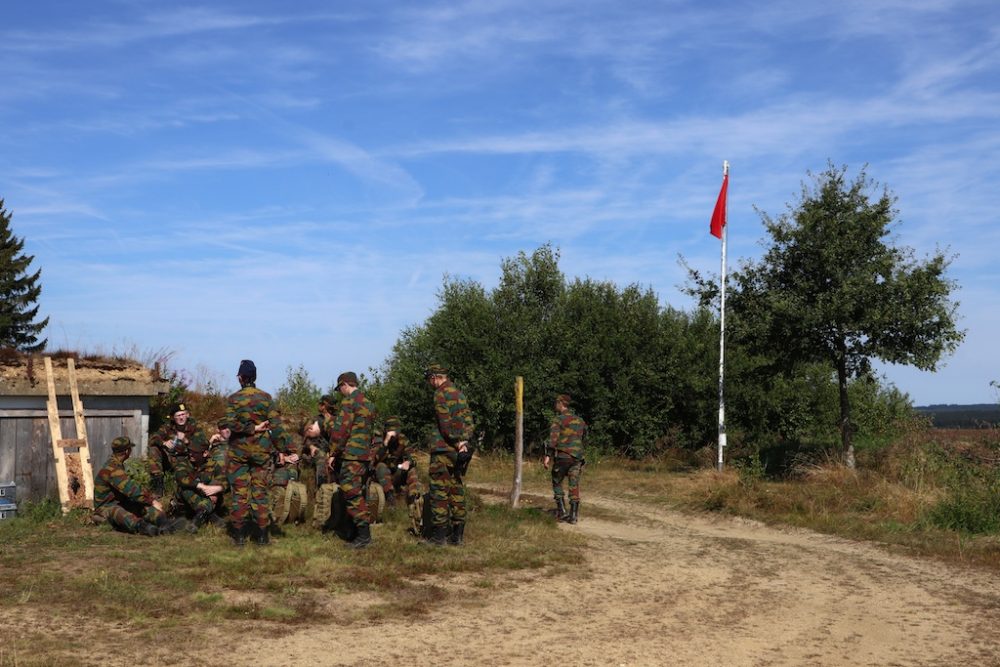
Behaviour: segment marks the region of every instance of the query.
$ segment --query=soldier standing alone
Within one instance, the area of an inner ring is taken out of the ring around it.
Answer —
[[[457,546],[463,545],[467,514],[465,485],[462,478],[472,454],[469,442],[473,433],[472,415],[463,392],[448,379],[448,369],[434,363],[426,370],[425,377],[435,390],[433,399],[438,431],[432,445],[429,467],[430,485],[430,499],[432,506],[433,532],[428,541],[436,546],[445,544],[450,518],[451,532],[447,542]]]
[[[577,523],[580,499],[579,494],[579,483],[584,460],[583,440],[587,431],[587,424],[570,410],[571,398],[568,394],[560,394],[555,401],[556,416],[552,420],[550,428],[550,438],[543,464],[547,470],[552,463],[551,479],[558,519],[573,524]],[[564,479],[568,479],[570,502],[570,512],[566,513],[562,483]]]

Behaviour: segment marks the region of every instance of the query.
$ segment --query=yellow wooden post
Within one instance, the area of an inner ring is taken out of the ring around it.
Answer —
[[[523,376],[517,376],[515,383],[515,405],[516,409],[515,442],[515,470],[513,486],[510,499],[512,508],[517,508],[522,485],[523,461]]]

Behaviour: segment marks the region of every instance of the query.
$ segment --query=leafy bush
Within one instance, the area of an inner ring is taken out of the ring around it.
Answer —
[[[307,415],[315,413],[321,394],[319,386],[313,382],[304,366],[300,364],[297,368],[288,367],[286,373],[286,382],[278,389],[276,397],[280,412],[287,414]]]

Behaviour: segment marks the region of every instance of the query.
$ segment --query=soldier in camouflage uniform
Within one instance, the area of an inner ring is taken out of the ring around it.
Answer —
[[[184,450],[191,445],[201,448],[207,446],[207,438],[202,428],[190,414],[185,403],[180,401],[171,407],[170,420],[165,423],[154,433],[150,435],[149,441],[148,458],[152,490],[160,497],[164,491],[164,475],[168,472],[175,472],[178,458],[184,456]]]
[[[305,486],[310,502],[306,509],[306,520],[311,521],[315,515],[315,508],[318,490],[327,483],[328,475],[327,464],[329,453],[329,442],[323,437],[321,425],[323,418],[322,414],[304,421],[299,431],[302,441],[300,454],[301,458],[300,477]]]
[[[231,503],[231,493],[226,472],[226,454],[231,433],[225,425],[224,417],[217,422],[217,432],[210,437],[209,442],[210,448],[205,470],[210,474],[214,484],[220,484],[224,487],[222,493],[218,495],[214,512],[215,518],[209,518],[216,524],[216,518],[221,519],[227,514],[228,508]]]
[[[344,372],[337,378],[337,389],[343,396],[336,415],[332,421],[326,420],[326,430],[330,443],[332,456],[340,461],[340,466],[338,483],[347,505],[347,512],[357,528],[357,534],[349,544],[352,548],[363,548],[371,544],[370,519],[364,492],[364,484],[367,478],[372,455],[371,448],[373,429],[376,419],[375,405],[358,389],[358,379],[354,372]]]
[[[122,436],[114,439],[111,444],[112,453],[105,465],[96,476],[94,486],[94,513],[105,519],[117,529],[132,533],[155,536],[166,532],[167,519],[159,500],[151,493],[129,477],[125,469],[124,464],[131,454],[133,444],[129,438]]]
[[[587,431],[587,424],[570,410],[571,398],[568,394],[559,394],[555,403],[556,414],[551,423],[549,443],[546,449],[543,465],[547,470],[552,463],[551,475],[553,492],[556,505],[557,519],[573,524],[577,523],[580,500],[579,491],[579,483],[584,461],[584,445],[583,441]],[[566,512],[564,501],[563,480],[568,479],[570,502],[570,512]]]
[[[191,515],[192,520],[188,527],[188,532],[195,533],[206,521],[211,521],[216,525],[223,525],[224,521],[216,514],[217,507],[221,502],[223,493],[227,487],[223,471],[218,469],[216,463],[212,458],[212,445],[202,438],[193,440],[186,448],[186,455],[175,457],[175,477],[177,484],[177,497]]]
[[[251,360],[242,360],[237,374],[241,389],[229,397],[223,424],[230,432],[226,462],[226,473],[232,496],[229,515],[231,537],[236,545],[242,547],[249,531],[258,545],[266,545],[269,541],[268,481],[273,453],[293,454],[279,449],[285,441],[283,427],[270,395],[255,387],[256,368]]]
[[[291,435],[286,430],[281,449],[292,454],[277,453],[275,457],[269,494],[269,504],[272,522],[270,528],[273,535],[283,535],[280,525],[287,521],[298,522],[303,518],[308,500],[308,492],[304,484],[300,483],[302,457],[295,449]]]
[[[464,394],[449,380],[447,369],[435,363],[426,370],[425,377],[435,390],[433,399],[437,424],[437,434],[432,444],[429,467],[430,485],[430,497],[433,520],[433,532],[428,541],[435,545],[444,545],[446,540],[451,544],[461,546],[464,540],[464,532],[467,514],[465,485],[462,478],[472,455],[472,449],[469,442],[473,434],[473,419]],[[447,535],[450,517],[451,533]]]
[[[407,506],[413,504],[421,494],[421,489],[411,444],[401,429],[401,421],[395,416],[385,419],[383,442],[376,455],[375,477],[385,493],[386,505],[391,508],[395,506],[395,490],[405,488]]]

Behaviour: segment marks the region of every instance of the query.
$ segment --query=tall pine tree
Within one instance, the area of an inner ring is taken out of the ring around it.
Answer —
[[[35,257],[22,254],[24,241],[14,236],[10,228],[11,214],[4,209],[4,200],[0,198],[0,348],[12,348],[24,352],[36,352],[44,349],[48,339],[38,340],[38,336],[47,325],[49,317],[37,323],[38,306],[36,302],[41,292],[41,286],[37,284],[41,273],[40,269],[29,275],[27,270]]]

